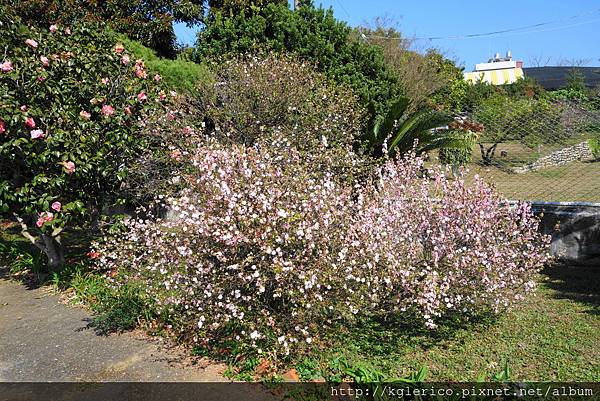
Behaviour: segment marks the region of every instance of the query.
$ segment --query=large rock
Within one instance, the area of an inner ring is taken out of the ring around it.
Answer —
[[[551,249],[553,255],[566,262],[587,265],[600,265],[600,204],[559,202],[537,202],[532,205],[535,213],[541,217],[541,231],[552,236]]]

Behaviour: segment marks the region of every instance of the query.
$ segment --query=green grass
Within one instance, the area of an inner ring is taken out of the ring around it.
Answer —
[[[344,346],[335,347],[332,352],[309,361],[310,366],[318,365],[321,371],[332,371],[326,366],[336,358],[344,358],[349,366],[361,366],[370,371],[379,372],[387,378],[406,377],[426,367],[428,372],[425,380],[436,381],[456,380],[469,381],[494,378],[505,366],[510,366],[514,380],[544,381],[600,381],[600,271],[597,267],[587,268],[554,267],[541,275],[537,293],[513,310],[497,319],[483,318],[461,327],[453,322],[447,322],[436,334],[410,328],[410,322],[372,322],[349,330],[335,340]],[[308,366],[305,360],[302,366]]]
[[[562,148],[585,141],[593,134],[583,133],[564,142],[552,144],[542,145],[534,150],[517,143],[503,143],[498,145],[494,162],[498,165],[490,166],[481,165],[481,158],[478,146],[473,149],[472,162],[466,166],[469,170],[469,178],[477,174],[496,187],[501,194],[510,199],[516,200],[567,201],[600,202],[600,162],[587,161],[575,161],[560,166],[542,169],[525,173],[514,173],[510,171],[511,168],[525,165]],[[502,151],[506,152],[506,156],[501,156]]]

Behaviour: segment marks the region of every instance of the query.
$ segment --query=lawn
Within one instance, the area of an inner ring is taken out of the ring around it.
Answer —
[[[324,356],[325,360],[331,360],[334,355],[344,355],[352,366],[366,366],[380,371],[389,377],[405,377],[426,365],[428,372],[425,380],[436,381],[472,381],[482,377],[489,378],[500,372],[507,363],[512,372],[511,380],[547,381],[600,381],[600,273],[598,267],[556,267],[546,269],[539,277],[540,285],[535,296],[528,299],[517,308],[495,320],[483,320],[463,328],[447,327],[434,336],[424,332],[411,332],[404,329],[395,330],[394,324],[373,325],[368,329],[350,333],[347,338],[340,338],[347,346],[336,350],[333,355]]]
[[[576,161],[560,166],[519,174],[513,173],[494,167],[488,167],[473,163],[468,165],[470,178],[477,173],[488,182],[494,185],[498,191],[511,200],[545,201],[600,202],[600,162]]]

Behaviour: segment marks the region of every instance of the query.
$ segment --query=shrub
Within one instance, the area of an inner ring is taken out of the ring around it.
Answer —
[[[305,163],[310,163],[312,171],[331,171],[339,178],[349,179],[366,173],[370,164],[369,157],[361,156],[353,150],[363,127],[366,113],[350,90],[329,80],[307,63],[303,63],[289,56],[268,54],[259,56],[245,56],[230,60],[216,68],[214,84],[201,86],[195,107],[206,123],[208,135],[222,143],[234,143],[249,146],[267,146],[273,150],[286,152],[289,147],[297,149]]]
[[[205,115],[213,134],[222,141],[231,142],[252,146],[258,143],[271,144],[275,137],[284,137],[289,145],[303,151],[322,148],[322,142],[326,141],[328,147],[350,148],[360,134],[364,121],[364,110],[358,106],[356,98],[347,87],[336,85],[328,80],[309,65],[285,56],[270,55],[262,56],[248,56],[228,61],[217,69],[214,84],[201,89],[199,99],[200,113]]]
[[[469,188],[462,179],[447,180],[441,170],[431,171],[425,179],[423,159],[409,157],[387,161],[373,181],[354,188],[336,180],[332,174],[313,173],[310,165],[305,164],[293,148],[286,153],[260,149],[209,145],[200,149],[194,160],[198,170],[190,180],[191,189],[180,197],[167,202],[174,215],[174,220],[129,220],[127,234],[107,238],[98,248],[100,268],[119,269],[117,286],[143,281],[149,297],[167,312],[164,322],[171,324],[181,337],[209,349],[236,348],[237,352],[262,352],[278,356],[293,355],[312,345],[325,346],[321,340],[355,317],[412,313],[417,317],[415,323],[434,327],[441,316],[505,310],[534,287],[533,276],[545,263],[547,239],[537,233],[537,222],[526,203],[510,207],[479,179]]]
[[[47,254],[50,268],[58,268],[64,261],[59,233],[69,224],[84,224],[95,220],[103,208],[118,201],[122,182],[127,173],[127,165],[149,143],[136,133],[147,117],[159,109],[166,108],[167,97],[147,73],[143,61],[135,61],[120,47],[112,34],[99,32],[89,25],[81,24],[72,28],[55,25],[38,29],[20,24],[16,18],[4,15],[0,22],[4,34],[0,38],[0,46],[6,50],[0,74],[0,212],[19,219],[25,236]]]
[[[590,149],[595,160],[599,160],[600,158],[600,138],[596,137],[592,138],[589,138],[587,142]]]
[[[180,56],[173,60],[157,56],[153,50],[136,41],[130,40],[121,35],[120,40],[132,55],[137,59],[143,59],[151,76],[153,76],[158,73],[162,78],[163,85],[169,88],[190,93],[195,92],[196,88],[200,82],[211,81],[212,75],[207,65],[199,64],[184,59]]]
[[[273,2],[259,7],[251,7],[240,12],[228,14],[217,10],[211,10],[205,21],[205,27],[199,32],[195,50],[196,61],[212,58],[222,59],[241,54],[253,53],[260,49],[270,51],[290,53],[305,61],[312,63],[322,72],[339,83],[350,85],[364,107],[373,102],[377,114],[382,114],[386,108],[402,92],[397,75],[386,66],[381,48],[364,42],[352,36],[352,28],[334,18],[333,11],[315,7],[311,4],[304,4],[297,10],[291,11],[286,2]]]
[[[465,184],[464,175],[449,180],[442,169],[429,170],[423,178],[424,160],[408,156],[402,159],[388,161],[382,168],[376,187],[367,186],[359,196],[360,212],[351,237],[361,243],[361,264],[373,272],[375,282],[370,285],[380,287],[380,307],[389,313],[412,311],[429,327],[435,327],[437,319],[452,312],[465,314],[484,311],[497,313],[522,298],[534,286],[533,275],[548,261],[547,250],[548,238],[538,234],[538,220],[533,216],[529,204],[523,203],[511,207],[476,175],[472,185]]]

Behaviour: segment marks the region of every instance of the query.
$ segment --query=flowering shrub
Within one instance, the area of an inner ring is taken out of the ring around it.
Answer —
[[[251,146],[257,143],[271,144],[275,138],[284,138],[291,145],[302,151],[308,151],[321,148],[324,140],[328,146],[347,148],[352,146],[353,142],[360,134],[364,122],[365,112],[357,103],[357,99],[348,88],[330,83],[308,63],[298,61],[292,58],[270,54],[265,56],[247,56],[225,62],[222,66],[217,67],[215,82],[202,90],[199,99],[200,110],[204,113],[214,130],[212,134],[224,140]]]
[[[424,324],[434,328],[439,317],[455,312],[501,311],[533,288],[532,275],[544,264],[546,239],[537,233],[537,222],[525,204],[513,208],[502,204],[495,192],[478,179],[471,188],[461,180],[448,180],[440,169],[423,176],[423,161],[417,157],[388,161],[378,172],[378,177],[358,188],[336,181],[330,172],[314,173],[293,148],[276,152],[262,148],[229,147],[210,145],[202,147],[194,157],[195,174],[189,177],[190,188],[179,197],[165,201],[174,215],[168,220],[130,219],[126,234],[109,237],[96,247],[98,266],[109,270],[117,285],[143,281],[151,299],[157,300],[164,318],[180,336],[209,348],[228,344],[281,356],[298,352],[338,329],[342,321],[376,314],[415,313]]]
[[[424,160],[408,156],[403,159],[389,161],[381,168],[376,186],[366,186],[361,192],[357,205],[361,211],[353,228],[353,235],[362,245],[359,254],[366,266],[379,275],[373,288],[385,288],[379,296],[386,311],[415,311],[428,327],[435,327],[437,318],[452,312],[469,313],[483,311],[497,313],[519,300],[534,287],[533,275],[549,260],[547,249],[549,238],[538,233],[538,220],[533,216],[529,204],[523,203],[511,207],[477,176],[471,186],[467,185],[461,175],[456,179],[449,179],[444,170],[436,169],[424,172]]]
[[[136,133],[141,123],[156,110],[164,107],[155,80],[145,79],[143,61],[131,62],[126,50],[115,41],[112,34],[99,32],[84,24],[74,28],[57,25],[39,28],[22,25],[16,18],[2,14],[0,44],[4,51],[0,76],[0,213],[16,216],[22,224],[24,234],[47,254],[50,268],[61,266],[63,259],[60,243],[60,233],[67,224],[88,222],[105,207],[117,201],[121,183],[127,172],[126,166],[148,143]],[[50,211],[54,201],[61,204],[60,210]]]

